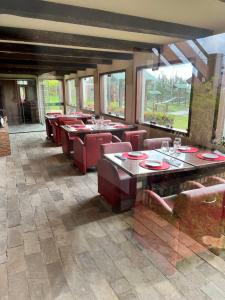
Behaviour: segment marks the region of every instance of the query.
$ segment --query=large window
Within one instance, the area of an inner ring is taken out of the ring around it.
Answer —
[[[92,76],[88,77],[81,78],[81,99],[81,108],[89,110],[94,111],[94,77]]]
[[[76,107],[77,105],[77,103],[76,98],[77,100],[76,93],[76,88],[75,81],[74,79],[70,79],[66,81],[67,85],[67,104],[71,106]]]
[[[62,112],[64,111],[63,100],[63,82],[60,80],[41,80],[40,83],[40,92],[41,98],[45,107],[45,112],[52,112],[56,111],[58,112]]]
[[[122,118],[124,118],[125,114],[125,88],[126,74],[124,71],[122,72],[111,73],[107,74],[101,75],[100,84],[101,82],[101,94],[102,112],[104,113],[113,115]]]
[[[155,70],[151,68],[143,68],[138,70],[137,75],[137,100],[140,105],[138,110],[139,122],[152,124],[165,127],[172,128],[182,131],[187,132],[188,128],[191,97],[191,88],[193,68],[191,63],[187,63],[183,64],[179,64],[161,67]]]

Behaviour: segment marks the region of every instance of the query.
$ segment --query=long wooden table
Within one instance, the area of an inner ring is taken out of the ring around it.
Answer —
[[[73,126],[67,125],[63,125],[61,126],[62,132],[61,130],[62,144],[62,149],[64,154],[69,155],[72,148],[73,138],[74,136],[78,136],[82,138],[83,139],[86,134],[102,133],[106,132],[110,132],[115,135],[121,138],[124,131],[134,130],[138,127],[134,125],[121,124],[121,127],[113,127],[116,125],[111,125],[111,124],[115,124],[113,122],[110,124],[99,125],[94,125],[88,124],[83,128],[74,128]]]

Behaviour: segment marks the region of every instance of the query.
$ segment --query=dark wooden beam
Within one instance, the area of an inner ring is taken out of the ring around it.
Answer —
[[[58,75],[62,75],[62,76],[67,74],[68,75],[72,73],[74,74],[78,73],[75,71],[71,72],[63,70],[50,70],[52,69],[47,70],[43,70],[32,68],[34,69],[19,68],[15,68],[9,67],[11,68],[5,67],[1,67],[0,65],[0,74],[27,74],[40,75],[46,73],[53,73]]]
[[[0,26],[0,40],[20,41],[34,43],[44,43],[60,45],[65,45],[82,47],[93,48],[107,49],[125,51],[151,51],[152,48],[157,48],[160,46],[158,44],[146,43],[131,41],[98,37],[65,33],[48,31],[22,28],[6,27]]]
[[[0,52],[0,60],[5,60],[24,61],[41,62],[52,63],[56,63],[73,64],[108,64],[106,65],[112,64],[112,60],[106,59],[85,58],[68,57],[56,56],[43,55],[24,53],[16,53]]]
[[[51,56],[49,57],[56,56],[76,58],[81,58],[104,59],[111,59],[126,60],[130,60],[133,58],[133,54],[129,53],[101,51],[91,50],[77,49],[58,47],[54,47],[38,45],[24,44],[16,43],[0,42],[0,52],[22,53],[27,54],[40,55]]]
[[[140,33],[162,35],[176,37],[186,39],[190,39],[203,37],[211,35],[212,31],[207,29],[168,22],[150,19],[134,16],[106,11],[101,10],[69,5],[37,0],[15,0],[11,1],[7,0],[1,0],[0,11],[2,13],[31,18],[43,19],[48,20],[90,26],[120,30]],[[152,9],[150,7],[145,9]]]
[[[82,69],[91,68],[95,68],[98,66],[95,64],[83,64],[69,63],[69,64],[62,62],[57,62],[49,63],[41,61],[34,61],[28,60],[24,61],[16,60],[5,60],[0,58],[0,65],[15,64],[13,65],[23,66],[27,65],[28,66],[42,67],[49,66],[57,68],[62,68],[71,70],[74,69]]]
[[[67,72],[72,73],[79,70],[85,70],[86,68],[85,66],[81,67],[82,66],[75,68],[70,68],[62,66],[46,65],[38,65],[20,64],[16,64],[6,63],[0,62],[0,68],[17,69],[33,69],[42,70],[55,71],[57,70],[62,71],[60,70]]]

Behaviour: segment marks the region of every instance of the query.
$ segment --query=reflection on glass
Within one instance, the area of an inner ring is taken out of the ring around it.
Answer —
[[[111,114],[119,117],[124,118],[125,110],[125,72],[117,72],[119,73],[115,73],[102,75],[101,80],[101,84],[103,95],[102,93],[103,107],[103,112],[107,114]]]
[[[81,79],[81,101],[82,107],[83,109],[87,109],[93,111],[94,111],[94,77],[92,76],[88,77],[86,77]]]
[[[145,68],[138,71],[138,78],[141,85],[141,89],[140,93],[141,99],[141,122],[154,124],[179,129],[177,130],[187,131],[188,125],[191,92],[192,74],[193,68],[191,63],[187,63],[183,64],[175,64],[175,65],[159,67],[156,71],[151,68]]]

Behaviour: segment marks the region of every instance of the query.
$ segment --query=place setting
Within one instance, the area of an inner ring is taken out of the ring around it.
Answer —
[[[211,161],[225,161],[225,156],[222,155],[214,152],[201,152],[203,153],[198,153],[196,156],[201,159]]]
[[[164,161],[154,160],[144,160],[139,163],[140,166],[146,169],[155,170],[166,170],[170,168],[171,166],[168,162]]]
[[[122,157],[133,160],[143,160],[148,158],[150,156],[146,153],[144,153],[140,151],[134,151],[132,152],[126,152],[122,154]]]

